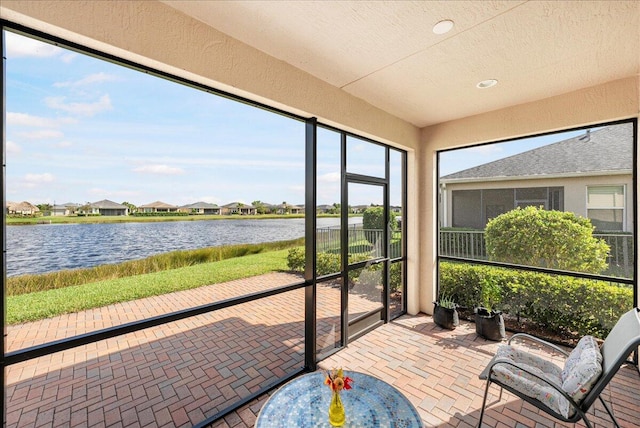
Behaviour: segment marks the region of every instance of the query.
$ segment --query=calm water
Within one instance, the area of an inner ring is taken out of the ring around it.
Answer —
[[[233,244],[269,242],[293,239],[304,236],[304,219],[269,219],[267,220],[224,220],[144,223],[40,225],[30,226],[7,226],[7,276],[43,273],[61,270],[95,266],[144,258],[152,255],[177,250],[183,250]],[[320,218],[317,227],[325,227],[339,224],[339,218]],[[351,218],[350,222],[360,223],[362,218]]]

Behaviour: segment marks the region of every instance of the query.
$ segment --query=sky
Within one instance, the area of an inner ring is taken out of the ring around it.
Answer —
[[[304,123],[296,120],[55,46],[6,31],[6,201],[56,204],[95,202],[106,199],[119,203],[128,202],[137,206],[159,201],[179,206],[202,201],[222,205],[233,202],[250,203],[257,200],[273,204],[304,204]],[[340,141],[338,133],[321,128],[318,133],[318,204],[340,203]],[[440,167],[443,175],[566,138],[555,136],[544,139],[486,146],[442,153]],[[362,140],[349,138],[347,144],[347,167],[348,171],[380,177],[384,175],[384,149]],[[382,190],[376,186],[351,185],[349,191],[350,205],[382,204]],[[391,174],[391,205],[401,205],[401,162],[399,152],[392,151]]]
[[[439,157],[440,163],[440,176],[443,176],[514,155],[547,145],[585,134],[585,130],[558,133],[537,137],[509,141],[441,152]]]

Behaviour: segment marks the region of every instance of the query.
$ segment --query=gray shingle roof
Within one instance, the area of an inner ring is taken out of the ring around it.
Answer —
[[[220,208],[217,204],[209,203],[200,201],[195,203],[182,206],[181,208],[194,209],[207,209]]]
[[[442,181],[454,181],[462,179],[477,179],[530,177],[535,176],[558,176],[582,173],[586,175],[598,173],[632,171],[632,154],[633,128],[631,122],[619,125],[612,125],[580,136],[565,140],[451,174],[441,177]]]
[[[128,207],[124,205],[108,200],[104,200],[100,201],[89,204],[91,207],[102,209],[127,209]]]

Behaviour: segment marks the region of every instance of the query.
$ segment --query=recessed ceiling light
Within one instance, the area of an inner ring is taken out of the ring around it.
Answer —
[[[454,22],[451,20],[442,20],[435,24],[433,28],[434,33],[439,35],[444,34],[450,31],[454,26]]]
[[[495,86],[498,82],[498,80],[494,79],[487,79],[477,83],[476,87],[480,89],[484,89],[489,88]]]

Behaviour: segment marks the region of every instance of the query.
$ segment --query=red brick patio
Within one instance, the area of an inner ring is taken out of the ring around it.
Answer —
[[[303,364],[304,312],[303,290],[296,290],[261,300],[129,334],[8,367],[6,371],[7,427],[155,427],[190,426],[221,410],[238,397],[244,397]],[[498,345],[476,337],[473,325],[464,324],[453,332],[443,330],[433,324],[430,316],[420,315],[403,317],[368,334],[320,364],[324,368],[340,366],[381,377],[398,388],[414,403],[427,427],[471,427],[477,421],[484,385],[476,378]],[[297,277],[282,272],[107,307],[8,328],[8,351],[226,298],[299,281]],[[615,413],[624,427],[640,427],[640,377],[633,367],[624,367],[606,391],[606,399],[613,403]],[[502,402],[496,403],[497,391],[495,387],[485,419],[486,426],[507,427],[551,427],[555,424],[530,406],[505,392]],[[320,341],[330,343],[333,338],[338,288],[319,287],[318,310]],[[214,427],[252,427],[266,395],[217,422]],[[366,299],[352,296],[351,303],[364,311],[376,305]],[[593,420],[600,426],[611,426],[603,409],[596,405],[597,416]]]

